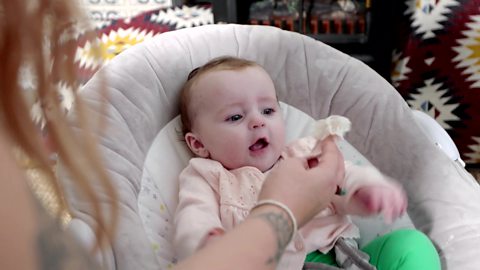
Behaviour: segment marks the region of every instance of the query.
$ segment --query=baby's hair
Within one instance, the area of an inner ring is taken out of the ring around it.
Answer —
[[[205,64],[192,70],[189,74],[185,83],[181,90],[180,97],[180,111],[182,126],[182,135],[185,136],[185,134],[191,131],[191,119],[189,109],[191,94],[190,94],[192,87],[197,80],[203,75],[207,73],[212,71],[227,70],[240,70],[249,67],[259,67],[260,65],[253,61],[248,60],[240,58],[229,56],[222,56],[211,60]]]

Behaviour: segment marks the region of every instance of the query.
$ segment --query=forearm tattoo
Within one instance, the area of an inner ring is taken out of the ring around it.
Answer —
[[[84,269],[99,269],[98,265],[96,265],[86,250],[82,248],[72,236],[64,231],[56,221],[49,216],[37,200],[35,200],[37,205],[38,228],[37,249],[39,269],[46,270],[60,270],[67,269],[71,270]]]
[[[274,213],[271,212],[267,213],[261,213],[255,217],[261,218],[267,221],[267,222],[272,228],[275,234],[277,242],[277,249],[274,255],[267,260],[266,264],[277,264],[279,261],[285,249],[288,244],[294,229],[293,225],[289,219],[285,214],[281,213]]]

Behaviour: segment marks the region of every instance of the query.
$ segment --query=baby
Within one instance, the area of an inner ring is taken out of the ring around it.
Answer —
[[[195,156],[179,176],[179,201],[174,220],[176,226],[174,245],[179,259],[185,258],[242,222],[257,203],[257,196],[266,175],[282,157],[313,157],[322,153],[316,153],[316,144],[322,139],[317,136],[303,138],[285,146],[285,125],[271,78],[263,68],[254,62],[232,57],[220,57],[191,72],[181,94],[181,116],[185,141]],[[368,269],[346,264],[337,257],[335,262],[334,246],[341,239],[359,238],[358,228],[352,223],[348,215],[370,216],[382,213],[387,221],[391,221],[404,214],[407,203],[405,194],[401,187],[371,167],[362,167],[346,163],[344,184],[341,188],[347,193],[335,197],[331,204],[297,232],[288,246],[276,269],[302,269],[306,261],[315,261],[340,266],[344,269]],[[405,259],[411,254],[422,254],[422,260],[431,262],[434,267],[438,256],[430,241],[422,234],[414,230],[405,230],[384,236],[367,245],[365,252],[371,256],[370,263],[376,265],[386,263],[378,258],[394,252],[397,261],[405,260],[415,264],[416,259]],[[406,264],[406,268],[395,269],[441,269],[436,268]],[[413,244],[404,241],[406,234],[417,241]],[[409,250],[400,250],[407,245]],[[418,241],[426,243],[419,246]],[[384,244],[386,238],[389,245]],[[328,261],[333,256],[333,262]]]

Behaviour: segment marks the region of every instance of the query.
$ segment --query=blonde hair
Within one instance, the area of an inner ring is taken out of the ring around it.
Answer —
[[[181,90],[180,95],[180,111],[182,126],[182,136],[191,131],[192,126],[191,119],[191,112],[189,111],[189,107],[191,99],[191,92],[194,85],[197,80],[204,75],[209,72],[223,70],[240,70],[249,67],[260,67],[256,62],[240,58],[229,56],[222,56],[211,60],[205,64],[192,70],[189,74],[185,83]]]
[[[13,144],[28,156],[29,160],[46,175],[47,181],[54,187],[54,191],[65,207],[64,192],[55,176],[46,151],[40,138],[38,128],[32,120],[29,103],[25,91],[20,84],[22,69],[27,68],[35,83],[33,87],[36,96],[41,103],[41,109],[45,119],[45,127],[50,135],[60,158],[71,175],[80,194],[91,203],[97,225],[95,229],[98,248],[113,235],[118,214],[117,197],[98,150],[96,140],[92,134],[93,128],[86,115],[85,106],[75,92],[79,87],[74,56],[77,48],[76,29],[81,23],[89,20],[79,13],[80,8],[75,5],[76,1],[46,0],[16,0],[0,2],[0,126]],[[58,96],[58,84],[67,85],[73,89],[74,99],[75,120],[84,131],[80,134],[73,132]],[[92,182],[99,183],[104,193],[112,202],[107,221],[107,215],[101,207]],[[94,39],[93,33],[89,33],[89,39]],[[100,57],[99,48],[96,57]]]

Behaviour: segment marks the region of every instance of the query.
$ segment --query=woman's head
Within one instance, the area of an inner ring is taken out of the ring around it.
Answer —
[[[285,140],[284,123],[277,99],[273,82],[267,72],[260,66],[254,62],[232,57],[222,57],[213,60],[205,65],[192,72],[181,94],[181,111],[185,140],[188,146],[195,155],[216,160],[228,169],[234,169],[245,166],[253,166],[264,172],[272,167],[278,159],[284,146]]]

